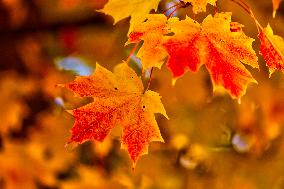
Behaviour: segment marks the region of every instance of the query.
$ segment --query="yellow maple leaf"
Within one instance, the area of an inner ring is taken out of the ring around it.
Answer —
[[[135,26],[133,30],[130,34],[127,42],[126,45],[130,43],[136,43],[140,41],[140,40],[144,40],[144,44],[143,45],[139,50],[136,56],[142,61],[143,65],[143,69],[147,69],[149,68],[156,67],[161,68],[162,64],[164,63],[164,59],[167,55],[165,51],[161,45],[161,41],[164,34],[168,33],[167,28],[167,19],[164,15],[160,14],[150,14],[148,15],[147,16],[147,21]]]
[[[141,23],[146,17],[146,16],[153,8],[156,12],[160,0],[148,0],[144,1],[138,0],[127,0],[123,1],[117,0],[109,0],[109,2],[105,5],[103,9],[102,9],[98,11],[109,15],[111,15],[114,19],[114,24],[115,24],[122,19],[126,18],[130,16],[131,16],[130,25],[129,31],[132,31],[132,29],[137,23]]]

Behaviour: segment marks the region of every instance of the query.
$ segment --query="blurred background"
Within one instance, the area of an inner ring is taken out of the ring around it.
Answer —
[[[70,130],[75,120],[64,109],[72,109],[88,103],[90,99],[77,98],[66,90],[55,86],[56,84],[65,83],[74,79],[76,75],[90,75],[95,68],[96,62],[111,70],[114,66],[127,58],[133,46],[125,46],[129,24],[129,17],[114,25],[111,17],[95,11],[102,8],[107,1],[103,0],[0,0],[0,151],[0,189],[92,189],[96,188],[181,189],[201,189],[206,188],[215,189],[284,189],[284,137],[283,133],[284,117],[284,75],[280,72],[274,73],[270,78],[263,58],[259,56],[260,71],[247,67],[259,83],[249,85],[246,95],[238,102],[225,93],[212,93],[212,85],[207,71],[203,68],[197,73],[188,73],[176,82],[176,86],[171,86],[171,74],[164,65],[161,70],[154,69],[152,83],[150,89],[159,92],[170,119],[169,121],[159,115],[156,116],[165,143],[151,143],[148,155],[142,156],[134,170],[126,151],[120,149],[120,132],[115,130],[103,143],[87,142],[74,148],[64,146],[70,136]],[[247,0],[261,24],[265,26],[270,23],[276,34],[284,37],[284,4],[280,4],[280,8],[274,20],[272,16],[272,2],[268,0]],[[219,0],[218,11],[233,11],[233,20],[245,24],[244,32],[249,36],[257,39],[257,31],[252,19],[240,8],[229,0]],[[194,16],[189,8],[177,10],[176,15],[183,19],[185,15]],[[202,21],[208,13],[214,13],[215,8],[208,5],[208,12],[196,15],[196,20]],[[172,1],[162,1],[157,12],[162,12],[172,5]],[[139,60],[133,56],[131,63],[139,72]],[[260,43],[256,40],[254,48],[258,55]]]

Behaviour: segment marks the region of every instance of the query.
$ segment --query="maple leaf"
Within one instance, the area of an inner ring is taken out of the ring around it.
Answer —
[[[183,2],[188,3],[186,2],[191,3],[193,12],[196,14],[200,12],[206,12],[206,8],[207,4],[212,4],[210,5],[216,6],[216,1],[218,0],[183,0]]]
[[[145,40],[143,45],[139,50],[136,55],[143,63],[143,69],[147,69],[149,68],[156,67],[161,68],[162,64],[164,63],[164,59],[167,55],[167,54],[162,46],[161,47],[162,39],[163,35],[168,33],[167,26],[167,17],[162,14],[151,14],[147,15],[147,22],[144,22],[134,27],[133,31],[129,34],[129,38],[126,44],[126,45],[130,43],[137,43],[141,41],[141,40]]]
[[[273,19],[275,17],[276,13],[277,9],[278,10],[281,0],[272,0],[273,8]]]
[[[127,64],[123,63],[117,66],[116,66],[113,73],[109,71],[97,64],[94,75],[77,77],[74,82],[66,84],[65,87],[71,90],[77,95],[81,97],[93,97],[94,102],[70,111],[75,118],[75,122],[71,131],[72,135],[69,142],[76,142],[81,143],[87,140],[92,140],[103,141],[109,133],[111,129],[118,125],[122,126],[123,130],[122,137],[122,148],[127,149],[130,156],[133,161],[134,166],[140,156],[147,153],[149,143],[152,141],[159,141],[164,142],[153,113],[160,113],[167,117],[165,110],[162,104],[158,93],[148,90],[143,93],[144,89],[141,79],[136,74]]]
[[[270,75],[276,71],[276,70],[280,70],[284,71],[284,39],[279,36],[273,34],[273,31],[269,24],[265,29],[261,30],[258,36],[261,43],[260,49],[260,53],[264,58],[269,69]]]
[[[193,20],[187,17],[185,20],[180,21],[176,19],[170,19],[169,24],[174,35],[164,37],[166,38],[164,44],[169,55],[168,64],[169,68],[172,72],[175,79],[183,75],[187,69],[196,72],[204,63],[209,72],[215,89],[216,89],[219,85],[227,89],[233,98],[239,98],[244,94],[248,83],[255,81],[249,71],[244,66],[242,63],[244,63],[258,69],[257,57],[252,47],[252,43],[254,40],[248,37],[241,31],[230,32],[231,14],[229,13],[218,13],[213,17],[210,15],[205,18],[202,24],[200,24]]]
[[[123,0],[125,1],[117,0],[109,0],[107,4],[105,5],[103,9],[102,9],[98,11],[112,16],[114,19],[114,24],[115,24],[122,19],[126,18],[130,16],[131,16],[130,25],[130,26],[129,30],[132,31],[132,29],[137,23],[141,23],[145,18],[148,13],[153,9],[156,11],[160,0],[148,0],[144,1],[138,0]]]

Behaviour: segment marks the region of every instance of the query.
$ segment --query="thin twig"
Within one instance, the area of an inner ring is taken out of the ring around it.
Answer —
[[[248,4],[243,0],[230,0],[235,3],[245,10],[253,19],[257,27],[258,32],[260,32],[260,30],[262,31],[263,29],[259,22],[255,17],[253,13],[253,12]]]
[[[163,11],[162,14],[164,14],[171,9],[176,7],[182,5],[182,3],[179,3],[175,4],[172,6]]]
[[[181,8],[181,6],[177,6],[168,16],[167,18],[171,18],[176,11],[180,8]]]

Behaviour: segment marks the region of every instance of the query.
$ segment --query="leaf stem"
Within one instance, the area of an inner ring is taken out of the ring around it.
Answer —
[[[153,66],[150,71],[150,75],[148,81],[147,80],[147,85],[144,91],[144,94],[149,88],[152,80]]]
[[[131,51],[130,52],[130,53],[126,61],[124,62],[129,65],[129,63],[131,59],[131,57],[135,52],[139,44],[139,42],[135,43],[135,44]]]

